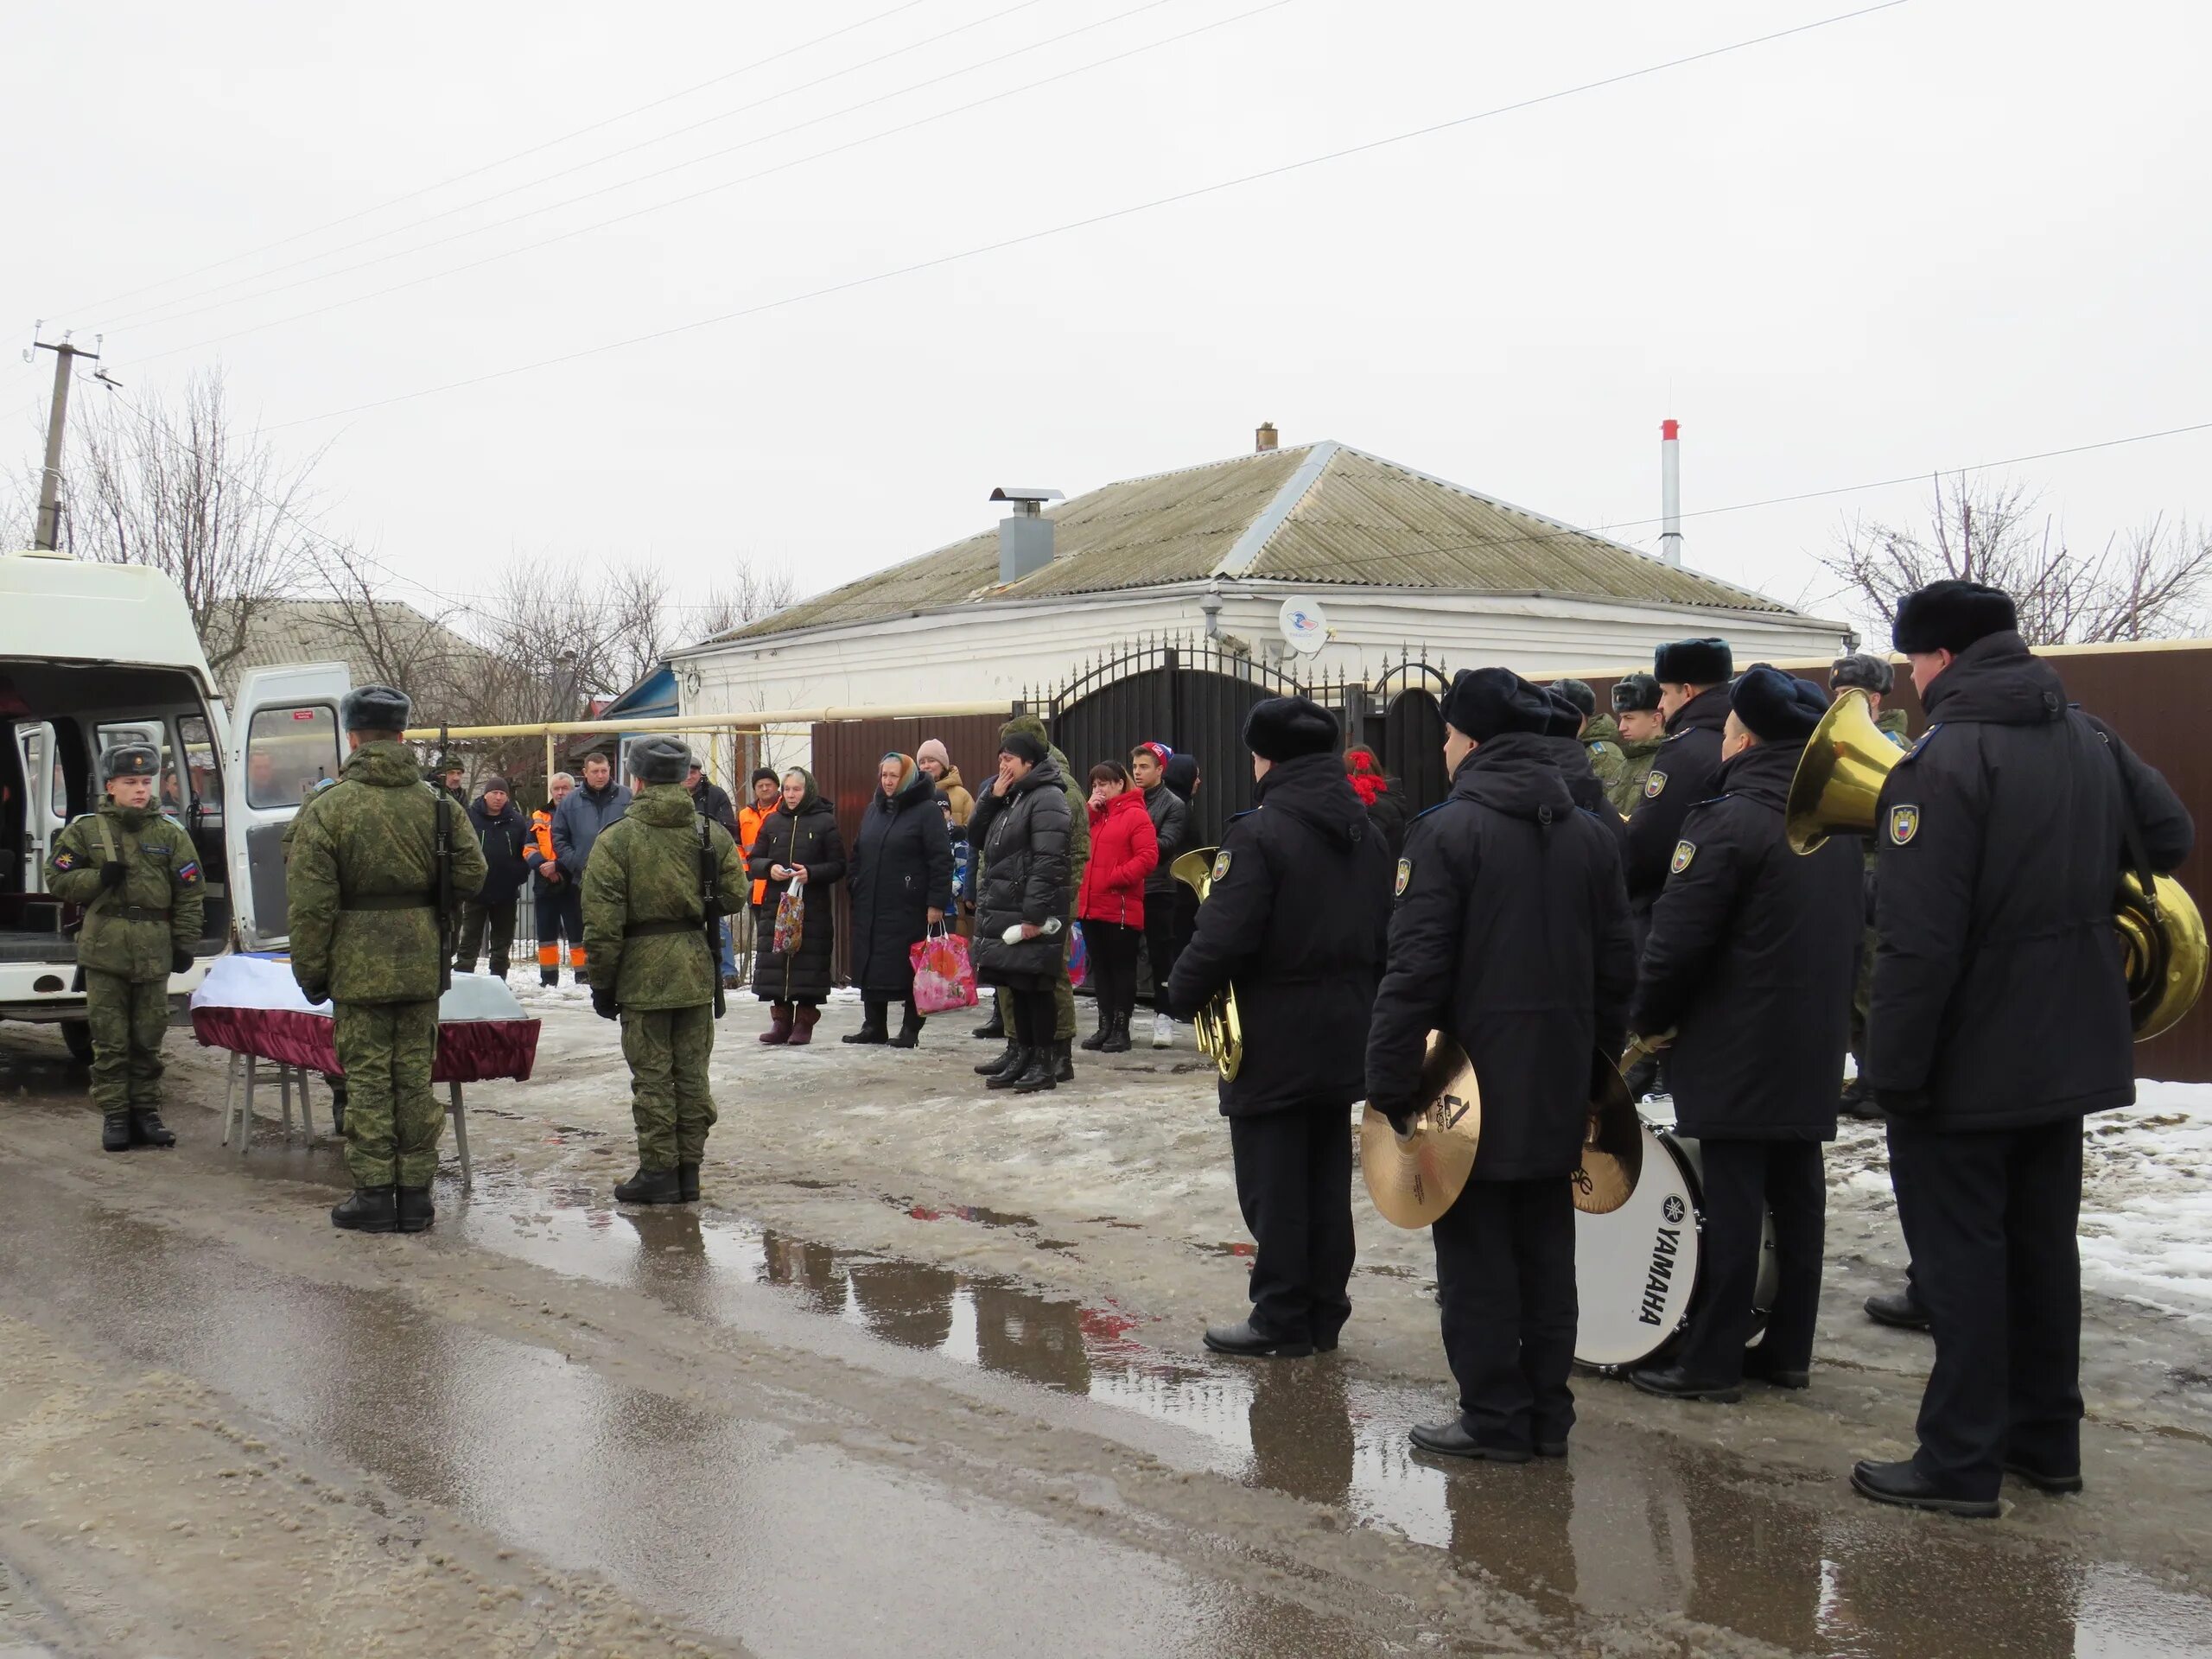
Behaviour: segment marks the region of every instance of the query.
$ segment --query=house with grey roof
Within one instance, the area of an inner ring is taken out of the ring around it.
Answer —
[[[1340,442],[1321,441],[1107,485],[1046,508],[1051,492],[1008,492],[1016,510],[998,527],[905,560],[673,655],[686,711],[903,705],[1013,697],[1062,681],[1082,662],[1141,636],[1205,635],[1266,658],[1290,650],[1278,627],[1287,601],[1319,627],[1317,671],[1370,680],[1411,647],[1452,668],[1500,663],[1532,676],[1649,665],[1656,644],[1696,634],[1728,637],[1738,661],[1821,658],[1849,649],[1852,628]]]

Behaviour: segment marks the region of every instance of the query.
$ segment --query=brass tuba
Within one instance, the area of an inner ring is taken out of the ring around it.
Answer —
[[[1241,1068],[1243,1048],[1241,1017],[1232,986],[1216,994],[1198,1010],[1194,1025],[1199,1050],[1214,1062],[1224,1081],[1234,1081]],[[1192,888],[1201,904],[1209,897],[1217,849],[1206,848],[1180,855],[1170,866],[1170,876]]]
[[[1785,831],[1793,851],[1808,855],[1835,834],[1870,835],[1875,831],[1883,782],[1904,755],[1874,723],[1864,690],[1843,690],[1808,739],[1785,803]],[[2126,982],[2135,1041],[2145,1041],[2170,1029],[2189,1012],[2202,993],[2207,977],[2208,944],[2204,922],[2196,903],[2179,884],[2165,875],[2152,878],[2153,901],[2146,903],[2139,877],[2131,871],[2120,876],[2114,899],[2114,925],[2125,950]]]

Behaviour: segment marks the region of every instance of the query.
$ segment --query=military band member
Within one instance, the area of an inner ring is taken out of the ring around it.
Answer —
[[[1560,690],[1562,684],[1580,685],[1580,682],[1560,682],[1542,689],[1553,704],[1553,721],[1542,742],[1578,808],[1592,814],[1624,846],[1625,823],[1613,810],[1604,782],[1595,768],[1595,760],[1580,735],[1588,723],[1573,696]]]
[[[1389,915],[1390,857],[1343,770],[1336,717],[1305,697],[1275,697],[1254,705],[1243,734],[1253,759],[1255,807],[1231,819],[1215,861],[1210,891],[1167,983],[1166,1001],[1173,1018],[1191,1018],[1216,993],[1234,988],[1242,1022],[1243,1058],[1236,1077],[1218,1084],[1220,1111],[1228,1118],[1240,1206],[1255,1242],[1248,1319],[1206,1330],[1207,1348],[1235,1355],[1298,1357],[1335,1349],[1351,1306],[1346,1289],[1354,1261],[1350,1107],[1364,1095],[1363,1061]]]
[[[373,684],[346,693],[339,712],[350,751],[337,784],[310,795],[296,821],[287,872],[292,975],[310,1002],[333,1001],[334,1047],[346,1084],[346,1160],[357,1190],[331,1212],[336,1228],[377,1233],[424,1231],[435,1218],[430,1192],[444,1116],[431,1086],[447,928],[486,878],[486,863],[462,810],[446,799],[442,857],[451,866],[442,880],[441,798],[401,740],[412,706],[404,692]],[[453,915],[441,914],[442,895],[451,898]]]
[[[1664,739],[1664,717],[1660,712],[1661,690],[1657,680],[1649,673],[1637,672],[1624,676],[1611,685],[1610,697],[1617,733],[1616,742],[1624,760],[1618,777],[1607,788],[1614,809],[1624,818],[1631,814],[1642,794],[1655,755]]]
[[[85,907],[77,947],[92,1048],[91,1096],[103,1115],[102,1149],[175,1146],[175,1138],[161,1120],[162,1046],[168,1024],[168,977],[189,970],[202,925],[205,881],[188,832],[152,804],[161,757],[152,746],[130,744],[107,750],[99,762],[106,798],[94,812],[73,820],[54,841],[47,872],[47,887],[57,899]]]
[[[1881,1115],[1865,1084],[1866,1023],[1870,1005],[1876,939],[1873,924],[1877,851],[1873,837],[1864,839],[1865,921],[1853,993],[1850,1046],[1855,1076],[1841,1092],[1841,1111],[1861,1120],[1878,1121]],[[1900,750],[1909,748],[1906,716],[1902,709],[1884,709],[1883,703],[1894,686],[1894,670],[1885,658],[1869,653],[1855,653],[1839,658],[1831,666],[1829,683],[1832,693],[1854,688],[1864,692],[1877,726]],[[1924,1318],[1910,1323],[1924,1324]]]
[[[1654,755],[1640,797],[1630,815],[1625,874],[1632,906],[1646,918],[1665,881],[1683,818],[1694,804],[1711,797],[1720,765],[1721,736],[1729,710],[1727,684],[1732,675],[1732,655],[1726,640],[1701,638],[1659,645],[1654,656],[1666,738]]]
[[[1579,1166],[1598,1051],[1619,1052],[1635,970],[1625,893],[1613,834],[1573,804],[1542,742],[1554,708],[1544,691],[1503,668],[1459,673],[1443,703],[1451,795],[1414,823],[1398,868],[1386,969],[1376,1004],[1367,1058],[1367,1098],[1402,1129],[1424,1103],[1415,1098],[1427,1033],[1440,1028],[1464,1046],[1480,1084],[1483,1118],[1471,1184],[1433,1227],[1444,1344],[1460,1393],[1455,1418],[1412,1431],[1414,1445],[1433,1452],[1515,1463],[1564,1453],[1574,1415],[1569,1378],[1578,1319],[1570,1173]]]
[[[630,1066],[639,1156],[637,1173],[613,1189],[618,1201],[645,1205],[697,1202],[704,1147],[715,1116],[709,1079],[719,965],[706,931],[709,918],[736,912],[749,900],[751,880],[733,838],[718,821],[700,814],[685,784],[691,756],[680,739],[657,735],[631,745],[632,795],[623,815],[601,833],[592,850],[582,892],[585,944],[593,967],[592,1004],[601,1017],[620,1020],[624,1058]]]
[[[2084,1116],[2133,1102],[2133,1033],[2121,950],[2113,925],[2113,893],[2133,836],[2153,870],[2171,871],[2190,850],[2194,826],[2171,788],[2099,721],[2069,706],[2057,671],[2024,645],[2005,594],[1955,579],[1908,594],[1896,613],[1892,643],[1907,656],[1931,725],[1916,747],[1887,775],[1878,801],[1877,950],[1866,1077],[1888,1120],[1892,1182],[1936,1351],[1910,1460],[1858,1463],[1852,1484],[1870,1499],[1969,1516],[1994,1516],[2005,1472],[2048,1493],[2081,1489],[2078,1236]]]
[[[1736,1400],[1745,1376],[1791,1389],[1807,1386],[1821,1280],[1825,1185],[1821,1146],[1837,1133],[1836,1088],[1846,1045],[1848,992],[1862,906],[1860,855],[1851,837],[1836,837],[1804,858],[1791,851],[1784,828],[1785,799],[1806,742],[1827,706],[1827,696],[1810,683],[1758,664],[1732,687],[1717,796],[1688,812],[1643,947],[1630,1029],[1649,1039],[1677,1032],[1668,1053],[1677,1128],[1702,1147],[1703,1268],[1688,1328],[1671,1362],[1632,1371],[1631,1381],[1643,1391],[1684,1399]],[[1762,1342],[1747,1351],[1762,1252],[1763,1213],[1771,1211],[1779,1285]]]

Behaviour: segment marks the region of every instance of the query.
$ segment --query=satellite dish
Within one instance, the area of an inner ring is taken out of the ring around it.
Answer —
[[[1278,626],[1281,635],[1292,651],[1303,656],[1319,653],[1331,636],[1325,611],[1318,601],[1294,597],[1285,600],[1279,612]]]

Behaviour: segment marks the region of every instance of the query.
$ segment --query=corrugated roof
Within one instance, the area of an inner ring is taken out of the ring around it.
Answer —
[[[344,607],[332,601],[278,601],[257,608],[248,626],[245,647],[220,671],[226,696],[233,693],[243,673],[249,669],[286,664],[345,660],[354,684],[372,682],[378,675],[346,623]],[[425,679],[453,679],[475,661],[490,658],[482,647],[436,623],[402,601],[378,601],[375,608],[398,645],[394,655],[415,664]],[[410,687],[419,697],[428,687]]]
[[[1572,595],[1791,614],[1777,601],[1359,450],[1324,442],[1103,486],[1054,510],[1055,556],[1050,565],[1009,586],[998,584],[998,538],[995,529],[888,568],[718,637],[719,641],[762,639],[807,628],[879,620],[975,601],[1050,598],[1238,577],[1386,588]],[[1232,570],[1223,569],[1233,549],[1240,551]]]

